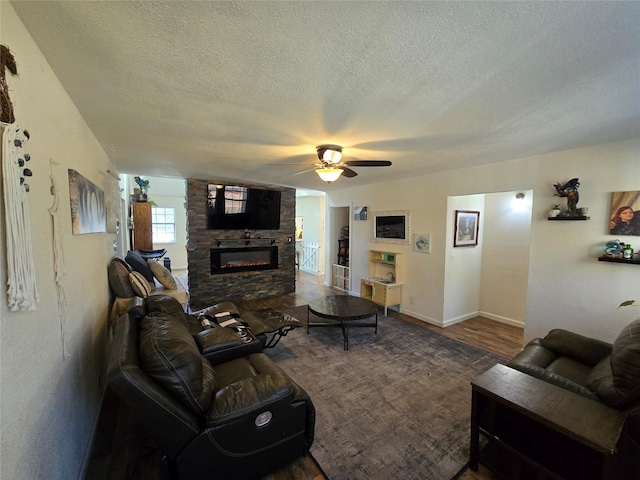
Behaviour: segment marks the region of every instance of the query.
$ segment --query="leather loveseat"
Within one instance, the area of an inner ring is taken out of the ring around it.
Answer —
[[[598,402],[602,403],[627,415],[624,455],[627,471],[636,475],[640,466],[640,318],[625,327],[612,344],[561,329],[553,329],[543,338],[536,338],[529,342],[522,351],[509,362],[508,366]]]
[[[313,441],[315,420],[315,409],[309,396],[263,353],[250,353],[262,347],[260,342],[239,340],[235,331],[217,326],[205,331],[195,332],[194,317],[184,313],[176,300],[170,297],[152,297],[144,303],[117,318],[108,367],[108,384],[122,399],[166,456],[177,478],[185,480],[216,479],[248,479],[259,478],[307,453]],[[196,337],[188,330],[190,322]],[[207,358],[201,353],[207,349]]]

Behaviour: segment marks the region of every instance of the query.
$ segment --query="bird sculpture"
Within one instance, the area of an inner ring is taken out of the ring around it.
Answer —
[[[564,184],[559,183],[553,184],[557,192],[554,196],[565,197],[567,198],[567,203],[568,213],[570,216],[574,216],[578,215],[577,204],[579,199],[579,195],[578,188],[580,185],[579,178],[573,178],[563,185]]]

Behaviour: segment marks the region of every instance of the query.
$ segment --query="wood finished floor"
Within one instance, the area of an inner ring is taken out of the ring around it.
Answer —
[[[445,328],[435,326],[404,314],[389,310],[388,315],[394,316],[431,331],[502,356],[509,359],[521,351],[523,340],[523,329],[479,316],[453,325]],[[303,272],[296,270],[296,292],[285,296],[237,302],[239,306],[256,309],[263,308],[288,308],[307,304],[312,300],[320,296],[342,294],[340,291],[323,286],[324,277]],[[467,480],[492,480],[496,478],[491,472],[481,465],[478,472],[468,470],[459,478]],[[298,480],[323,480],[322,476],[314,477],[298,478]],[[282,480],[286,477],[274,476],[271,480]]]
[[[115,418],[123,416],[120,404],[115,396],[108,392],[105,398],[89,464],[85,480],[111,480],[115,479],[150,480],[166,480],[166,475],[159,466],[161,458],[151,455],[145,462],[135,461],[135,468],[140,471],[132,471],[132,455],[117,446],[127,444],[126,439],[136,441],[128,437],[135,435],[130,422],[116,422]],[[481,317],[477,317],[445,328],[437,327],[406,315],[390,310],[388,315],[397,317],[434,332],[510,359],[522,349],[523,329]],[[308,304],[312,300],[321,296],[342,294],[341,292],[323,285],[323,277],[296,270],[296,292],[288,295],[239,302],[235,302],[240,308],[253,309],[284,309]],[[322,473],[317,469],[312,461],[296,462],[268,476],[265,480],[326,480]],[[487,470],[481,466],[478,472],[468,471],[459,478],[467,480],[492,480],[496,478]],[[186,272],[177,270],[174,274],[187,285]]]

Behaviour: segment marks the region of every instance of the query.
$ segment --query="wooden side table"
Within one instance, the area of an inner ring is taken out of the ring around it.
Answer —
[[[618,454],[624,434],[626,416],[619,411],[506,366],[498,364],[472,381],[472,398],[470,464],[471,470],[477,470],[479,462],[497,473],[511,479],[620,479],[618,468]],[[481,436],[485,440],[481,449]]]

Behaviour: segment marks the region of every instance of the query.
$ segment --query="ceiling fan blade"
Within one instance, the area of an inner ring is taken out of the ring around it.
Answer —
[[[340,166],[342,167],[337,167],[343,170],[343,173],[342,173],[345,177],[350,178],[354,177],[358,175],[355,171],[351,170],[351,169],[344,166]]]
[[[297,172],[293,175],[298,175],[310,172],[310,171],[314,171],[318,168],[317,167],[313,167],[315,168],[306,169],[302,171],[298,172]]]
[[[312,163],[279,163],[275,164],[271,163],[267,165],[270,165],[272,166],[287,165],[303,166],[308,165],[314,165],[317,169],[318,164]]]
[[[380,160],[352,160],[344,162],[347,166],[370,167],[383,167],[392,165],[392,161]]]

